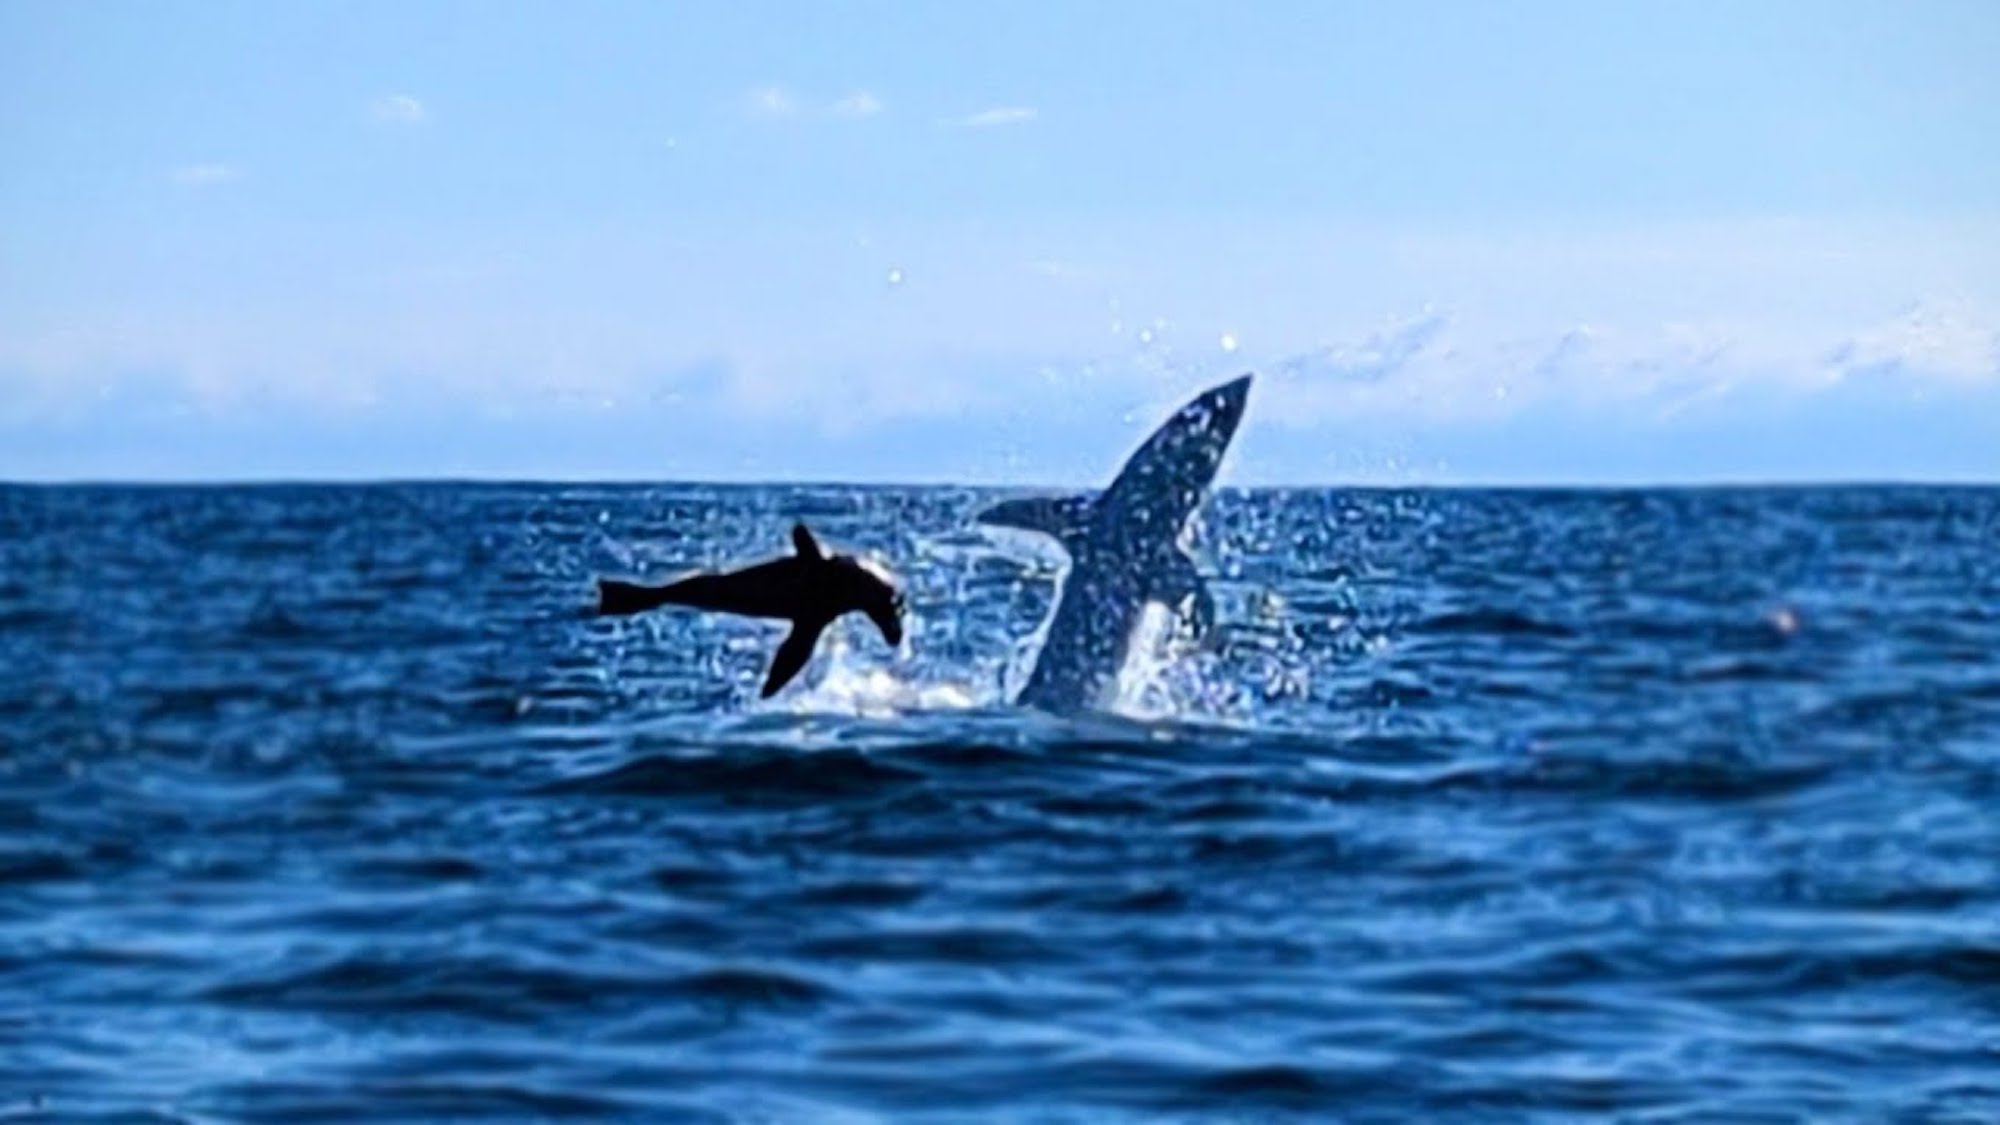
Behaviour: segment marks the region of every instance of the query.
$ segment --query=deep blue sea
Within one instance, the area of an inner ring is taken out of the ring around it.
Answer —
[[[1061,574],[1060,555],[974,532],[968,513],[995,494],[953,489],[406,484],[368,486],[0,487],[0,1117],[168,1121],[644,1120],[701,1122],[1046,1121],[2000,1121],[2000,488],[1224,492],[1195,538],[1225,623],[1202,644],[1162,633],[1128,667],[1114,712],[1074,718],[1011,709]],[[833,545],[879,556],[909,587],[909,637],[892,653],[863,619],[843,619],[797,684],[766,704],[755,693],[782,625],[669,610],[618,620],[590,616],[598,574],[653,578],[782,553],[795,518]]]

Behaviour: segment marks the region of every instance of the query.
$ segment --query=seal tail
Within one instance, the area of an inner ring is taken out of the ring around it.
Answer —
[[[628,615],[652,609],[672,601],[672,587],[649,587],[617,580],[599,579],[599,615]]]

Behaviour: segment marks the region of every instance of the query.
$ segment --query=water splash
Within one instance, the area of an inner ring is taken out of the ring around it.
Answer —
[[[868,717],[887,717],[914,712],[967,710],[1006,703],[997,690],[954,675],[954,669],[911,661],[907,643],[885,663],[878,644],[870,652],[855,644],[847,629],[830,631],[820,661],[823,670],[804,688],[770,702],[774,709],[796,713],[837,713]]]

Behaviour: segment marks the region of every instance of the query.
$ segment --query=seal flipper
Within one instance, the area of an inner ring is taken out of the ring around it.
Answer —
[[[792,540],[797,555],[803,559],[816,560],[823,558],[823,554],[814,537],[803,523],[797,523],[792,530]]]
[[[1215,625],[1216,610],[1213,598],[1192,560],[1183,551],[1175,550],[1170,553],[1170,564],[1153,577],[1150,593],[1151,599],[1160,602],[1183,616],[1197,642],[1204,640]]]
[[[768,698],[781,689],[802,670],[812,654],[819,637],[828,623],[824,620],[798,620],[774,655],[759,697]]]

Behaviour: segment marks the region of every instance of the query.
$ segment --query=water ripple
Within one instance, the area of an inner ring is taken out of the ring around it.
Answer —
[[[1203,644],[1171,638],[1143,656],[1116,714],[1062,718],[1008,708],[1060,568],[997,549],[966,522],[986,494],[967,489],[392,485],[0,490],[0,861],[0,1116],[93,1120],[554,1118],[687,1121],[1124,1120],[2000,1120],[2000,827],[1999,492],[1983,489],[1828,489],[1665,492],[1229,492],[1204,517],[1196,540],[1225,624]],[[828,540],[897,561],[913,613],[901,652],[841,624],[795,690],[756,700],[773,627],[685,613],[600,622],[585,611],[598,572],[661,573],[768,553],[803,516]]]

